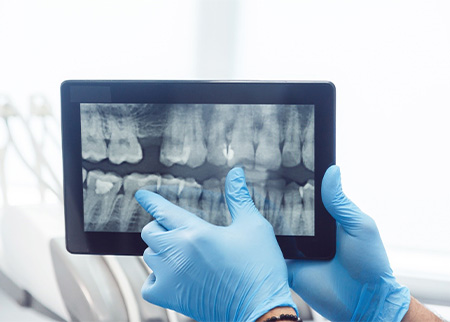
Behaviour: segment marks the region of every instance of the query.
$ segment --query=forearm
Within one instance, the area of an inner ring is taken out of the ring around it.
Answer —
[[[409,308],[402,320],[402,322],[410,322],[423,321],[438,322],[442,322],[443,320],[441,319],[429,310],[417,300],[413,297],[411,295],[411,299]]]
[[[297,315],[295,311],[292,307],[277,307],[269,311],[258,319],[257,318],[256,322],[261,322],[265,321],[270,318],[275,316],[276,317],[280,316],[282,314]],[[285,320],[281,320],[279,321],[283,321]]]

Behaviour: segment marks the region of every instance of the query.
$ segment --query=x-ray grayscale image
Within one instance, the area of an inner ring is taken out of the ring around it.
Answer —
[[[314,220],[314,105],[252,105],[208,104],[84,104],[80,105],[81,121],[83,191],[84,199],[84,230],[91,232],[139,232],[153,218],[140,207],[134,198],[135,191],[142,188],[153,191],[215,225],[230,225],[231,219],[225,202],[224,191],[225,177],[233,166],[243,166],[250,193],[259,211],[273,226],[276,235],[288,235],[313,236],[315,231]]]

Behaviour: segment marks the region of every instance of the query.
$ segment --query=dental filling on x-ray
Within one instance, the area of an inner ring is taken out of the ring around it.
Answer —
[[[264,217],[272,224],[276,235],[314,236],[314,105],[252,105],[210,104],[130,104],[84,103],[80,105],[81,123],[84,209],[84,230],[92,232],[139,232],[153,218],[140,207],[134,198],[135,191],[142,188],[153,191],[215,225],[229,225],[231,220],[224,197],[224,184],[227,173],[233,166],[242,166],[245,171],[248,187],[256,206]]]

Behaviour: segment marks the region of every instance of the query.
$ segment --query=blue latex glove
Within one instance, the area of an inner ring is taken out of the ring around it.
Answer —
[[[326,318],[335,321],[400,321],[408,310],[410,299],[409,290],[396,282],[389,261],[374,220],[365,214],[344,195],[341,186],[341,179],[339,167],[333,166],[326,171],[323,179],[321,192],[324,205],[329,212],[337,220],[337,250],[335,258],[329,262],[307,261],[288,261],[289,279],[291,287],[314,309]]]
[[[226,179],[225,188],[226,201],[233,221],[231,225],[226,227],[212,225],[193,214],[171,203],[159,195],[145,190],[139,190],[136,194],[136,198],[143,208],[156,219],[144,227],[141,236],[149,247],[144,253],[144,260],[153,271],[142,288],[142,294],[144,299],[154,304],[180,312],[198,321],[254,321],[274,307],[289,306],[297,310],[290,294],[286,264],[278,245],[271,225],[256,209],[247,188],[243,170],[238,167],[230,171]]]

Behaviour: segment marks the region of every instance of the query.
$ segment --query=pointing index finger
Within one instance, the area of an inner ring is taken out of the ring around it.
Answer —
[[[195,215],[181,208],[170,202],[158,194],[145,190],[138,190],[135,195],[137,201],[147,212],[153,216],[158,223],[166,229],[170,230],[185,226],[188,226],[201,224],[201,220]]]

